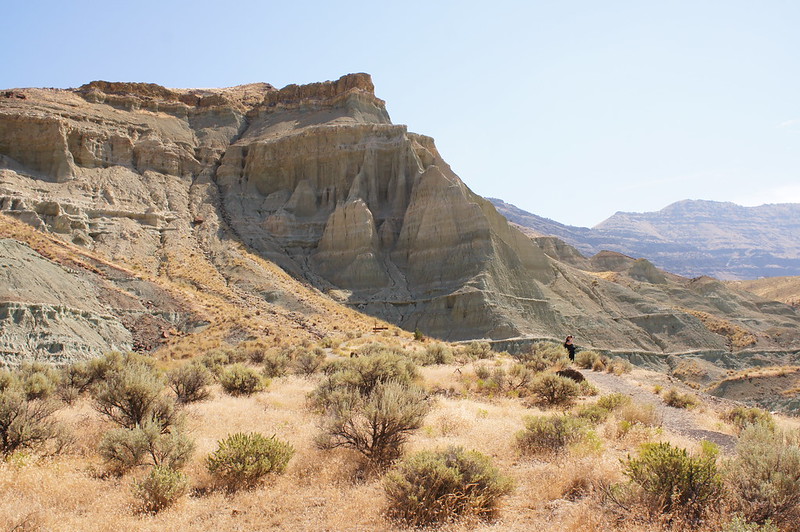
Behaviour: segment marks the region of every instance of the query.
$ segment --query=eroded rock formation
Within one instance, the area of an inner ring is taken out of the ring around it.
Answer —
[[[677,304],[687,288],[646,261],[630,264],[628,258],[610,257],[602,269],[562,243],[551,241],[539,245],[508,224],[489,202],[473,194],[442,159],[431,138],[407,132],[406,126],[393,125],[367,74],[352,74],[335,81],[280,89],[263,83],[216,90],[168,89],[150,84],[93,82],[76,90],[22,89],[25,99],[0,99],[0,209],[35,227],[152,274],[192,280],[185,267],[203,256],[227,288],[236,288],[244,301],[265,300],[282,304],[291,300],[273,287],[263,268],[247,267],[236,249],[238,242],[339,302],[414,330],[447,339],[579,336],[579,342],[612,348],[663,351],[725,348],[725,339]],[[796,326],[800,318],[782,314],[779,320],[759,310],[765,328]]]

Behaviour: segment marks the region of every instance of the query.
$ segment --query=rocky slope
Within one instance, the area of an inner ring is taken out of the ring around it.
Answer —
[[[260,321],[265,314],[317,338],[359,320],[354,313],[336,306],[335,301],[368,314],[445,339],[558,338],[572,332],[583,345],[653,352],[698,350],[729,351],[741,348],[705,314],[744,329],[755,340],[747,345],[780,349],[793,343],[800,317],[795,310],[710,281],[692,281],[660,272],[648,262],[614,254],[586,260],[572,247],[551,239],[534,242],[506,222],[489,202],[473,194],[444,161],[431,140],[392,123],[367,74],[352,74],[335,81],[276,89],[265,83],[215,90],[169,89],[151,84],[94,82],[75,90],[15,89],[0,100],[0,211],[34,228],[151,282],[162,283],[211,314],[232,313],[248,322],[241,334],[219,334],[228,339],[280,334]]]
[[[591,229],[568,226],[532,214],[497,199],[491,199],[492,203],[511,221],[539,234],[556,236],[573,245],[585,255],[592,255],[602,250],[611,250],[637,257],[646,257],[659,267],[678,274],[690,277],[706,275],[725,280],[740,280],[767,277],[800,275],[800,204],[778,204],[755,207],[744,207],[729,203],[687,200],[675,203],[657,212],[643,213],[629,213],[619,212]]]

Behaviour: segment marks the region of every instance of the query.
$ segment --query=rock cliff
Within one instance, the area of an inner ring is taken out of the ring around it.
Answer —
[[[793,309],[758,307],[759,303],[721,287],[727,307],[693,296],[688,281],[662,273],[650,264],[620,256],[593,264],[561,241],[533,241],[511,226],[488,201],[472,193],[442,158],[431,139],[391,123],[383,101],[376,97],[368,74],[352,74],[335,81],[277,89],[265,83],[222,89],[169,89],[152,84],[93,82],[73,90],[15,89],[23,97],[0,98],[0,210],[44,232],[151,277],[235,301],[241,308],[278,315],[297,322],[330,304],[310,294],[315,292],[359,311],[445,339],[578,336],[579,342],[611,348],[665,351],[726,348],[726,339],[683,306],[699,305],[734,320],[748,320],[763,344],[775,343],[765,330],[798,326],[800,319]],[[329,310],[313,327],[320,335],[335,326],[337,310]],[[277,264],[302,284],[279,281],[270,264]],[[734,315],[747,306],[747,316]]]

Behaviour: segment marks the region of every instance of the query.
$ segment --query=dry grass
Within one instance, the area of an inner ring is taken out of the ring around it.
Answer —
[[[190,482],[190,494],[156,516],[138,515],[131,488],[133,479],[146,473],[145,468],[120,477],[108,476],[96,452],[97,442],[110,425],[93,410],[88,399],[80,399],[59,413],[61,419],[76,429],[74,441],[67,454],[48,459],[19,455],[0,465],[0,521],[6,528],[24,530],[392,530],[397,528],[382,517],[386,502],[379,477],[363,477],[356,454],[346,451],[321,451],[312,443],[317,431],[317,415],[306,407],[306,396],[316,385],[316,379],[291,376],[274,379],[267,391],[248,397],[231,397],[214,385],[211,399],[186,406],[189,433],[198,446],[185,470]],[[642,442],[666,440],[691,449],[697,442],[671,435],[653,426],[659,422],[639,409],[618,411],[594,430],[588,442],[573,446],[552,457],[522,457],[515,444],[515,434],[524,428],[524,416],[553,412],[527,408],[520,398],[453,395],[435,395],[434,409],[408,443],[407,452],[457,445],[487,454],[501,471],[513,479],[517,488],[501,501],[500,514],[495,522],[465,521],[443,527],[447,531],[600,530],[653,530],[652,522],[617,521],[619,514],[603,499],[607,486],[623,481],[619,460],[634,452]],[[255,489],[231,494],[214,490],[203,458],[217,448],[217,441],[233,433],[254,431],[288,441],[297,449],[284,475],[273,476]],[[422,380],[427,388],[447,390],[460,384],[456,365],[421,367]]]

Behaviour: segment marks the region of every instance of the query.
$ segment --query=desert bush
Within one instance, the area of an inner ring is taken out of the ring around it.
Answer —
[[[57,439],[59,435],[59,428],[53,416],[57,409],[57,405],[53,401],[41,400],[28,400],[21,390],[11,388],[0,391],[0,454],[7,455],[21,449],[40,449],[48,443]]]
[[[553,406],[567,404],[573,401],[579,394],[580,388],[576,381],[550,373],[537,375],[530,384],[530,390],[538,399],[542,403]]]
[[[754,523],[750,522],[738,515],[736,515],[722,526],[720,532],[780,532],[779,528],[769,520],[763,524]]]
[[[425,350],[421,352],[415,352],[413,356],[414,360],[419,364],[424,366],[435,365],[448,364],[453,361],[452,349],[441,343],[437,342],[426,346]]]
[[[92,389],[96,410],[121,426],[131,429],[153,419],[157,420],[163,431],[177,422],[179,416],[176,410],[174,400],[163,395],[164,383],[153,367],[138,361],[128,361],[121,368],[111,370],[102,382],[96,384]]]
[[[573,414],[577,417],[588,421],[594,424],[600,423],[606,420],[610,415],[610,411],[595,404],[584,404],[577,407],[573,410]]]
[[[192,362],[183,365],[170,371],[167,375],[167,379],[170,387],[176,395],[178,402],[183,403],[187,403],[205,400],[210,396],[210,390],[208,386],[211,384],[212,379],[210,371],[200,363]]]
[[[279,440],[275,435],[268,438],[258,433],[235,433],[218,442],[218,449],[207,456],[206,463],[208,470],[219,484],[231,491],[242,488],[251,488],[258,484],[263,477],[271,473],[278,474],[284,472],[287,465],[295,451],[292,445],[287,442]]]
[[[242,364],[236,363],[225,369],[219,374],[219,381],[224,391],[234,396],[239,396],[243,395],[248,396],[258,392],[263,391],[266,387],[265,379],[256,371]]]
[[[557,416],[530,416],[525,419],[525,429],[516,435],[517,446],[523,454],[531,455],[557,453],[570,444],[580,441],[585,435],[588,427],[583,419],[567,415]]]
[[[761,524],[770,519],[779,526],[800,521],[800,433],[777,430],[768,424],[748,424],[742,431],[736,447],[736,455],[725,467],[729,497],[732,507],[749,520]]]
[[[533,344],[526,350],[515,357],[530,370],[536,373],[545,371],[552,368],[558,368],[567,367],[568,363],[564,349],[561,345],[547,342],[538,342]]]
[[[624,423],[641,425],[650,427],[660,425],[660,421],[654,404],[626,402],[615,409],[615,417]]]
[[[172,505],[187,492],[188,486],[186,475],[167,466],[155,466],[144,479],[134,482],[133,487],[134,496],[139,500],[140,508],[143,512],[156,513]]]
[[[595,359],[591,366],[593,371],[605,371],[610,361],[607,357],[601,355]]]
[[[135,467],[143,465],[164,466],[174,469],[179,469],[183,467],[191,456],[194,450],[194,443],[184,434],[174,427],[167,433],[163,433],[159,422],[151,420],[131,429],[125,428],[112,429],[104,435],[99,446],[99,452],[111,470],[117,473],[122,473]]]
[[[480,360],[492,357],[494,353],[492,351],[489,342],[473,341],[461,346],[458,350],[458,357],[464,360],[473,360],[477,359]]]
[[[276,378],[285,376],[288,372],[291,361],[288,355],[284,352],[280,350],[272,350],[267,352],[262,363],[264,364],[262,372],[265,377],[270,378]]]
[[[487,364],[476,364],[474,367],[474,372],[476,377],[481,380],[488,380],[492,375],[493,371],[491,367]]]
[[[610,362],[606,364],[606,371],[610,373],[614,373],[616,375],[620,375],[632,372],[633,366],[629,361],[624,359],[620,357],[614,357]]]
[[[3,392],[9,389],[14,388],[20,388],[20,384],[16,374],[8,370],[0,369],[0,392]]]
[[[322,367],[326,360],[326,356],[322,350],[318,348],[313,350],[306,348],[302,348],[295,351],[292,361],[292,367],[295,373],[306,376],[310,376],[318,372]]]
[[[599,395],[600,391],[595,385],[588,381],[585,380],[578,383],[579,389],[579,395],[584,396],[594,396]]]
[[[690,518],[698,518],[720,500],[722,493],[722,481],[716,467],[716,453],[692,456],[686,451],[664,442],[643,444],[639,456],[623,461],[625,475],[642,489],[644,498],[650,507],[657,512],[677,514]]]
[[[415,364],[410,358],[389,352],[380,352],[376,354],[341,360],[331,366],[330,372],[317,388],[312,393],[310,397],[312,404],[321,409],[325,409],[331,403],[331,397],[343,390],[353,390],[358,394],[364,396],[369,395],[378,384],[392,381],[404,386],[411,385],[418,376],[418,372]]]
[[[208,369],[217,378],[224,370],[226,366],[232,364],[229,351],[222,349],[215,349],[206,353],[200,357],[199,362]]]
[[[662,396],[664,403],[671,407],[680,408],[692,408],[699,404],[699,400],[694,394],[688,393],[682,393],[674,388],[669,388]]]
[[[599,397],[596,404],[600,407],[609,411],[613,411],[625,406],[631,404],[632,400],[630,396],[620,393],[612,393]]]
[[[762,424],[772,429],[776,428],[775,422],[773,416],[769,413],[759,408],[742,406],[737,406],[723,414],[723,419],[731,423],[739,433],[747,426],[753,424]]]
[[[363,455],[371,467],[381,468],[386,466],[402,454],[402,448],[410,433],[419,428],[430,409],[429,401],[421,389],[392,381],[376,383],[368,393],[362,394],[355,388],[346,388],[332,397],[321,423],[321,433],[316,440],[319,447],[325,449],[341,447],[353,449]]]
[[[600,356],[596,351],[590,350],[584,350],[576,353],[575,358],[575,363],[578,367],[586,369],[592,368],[595,362]]]
[[[417,527],[440,524],[453,521],[462,516],[471,516],[486,518],[493,516],[496,511],[500,498],[509,493],[513,488],[512,481],[500,473],[492,464],[488,457],[475,451],[466,451],[458,447],[451,447],[443,451],[423,451],[407,458],[394,470],[388,473],[384,480],[383,485],[388,501],[388,517],[407,525]]]
[[[58,371],[51,366],[40,362],[23,362],[16,371],[17,377],[22,390],[28,399],[42,399],[51,397],[55,393],[60,381],[60,376]]]

